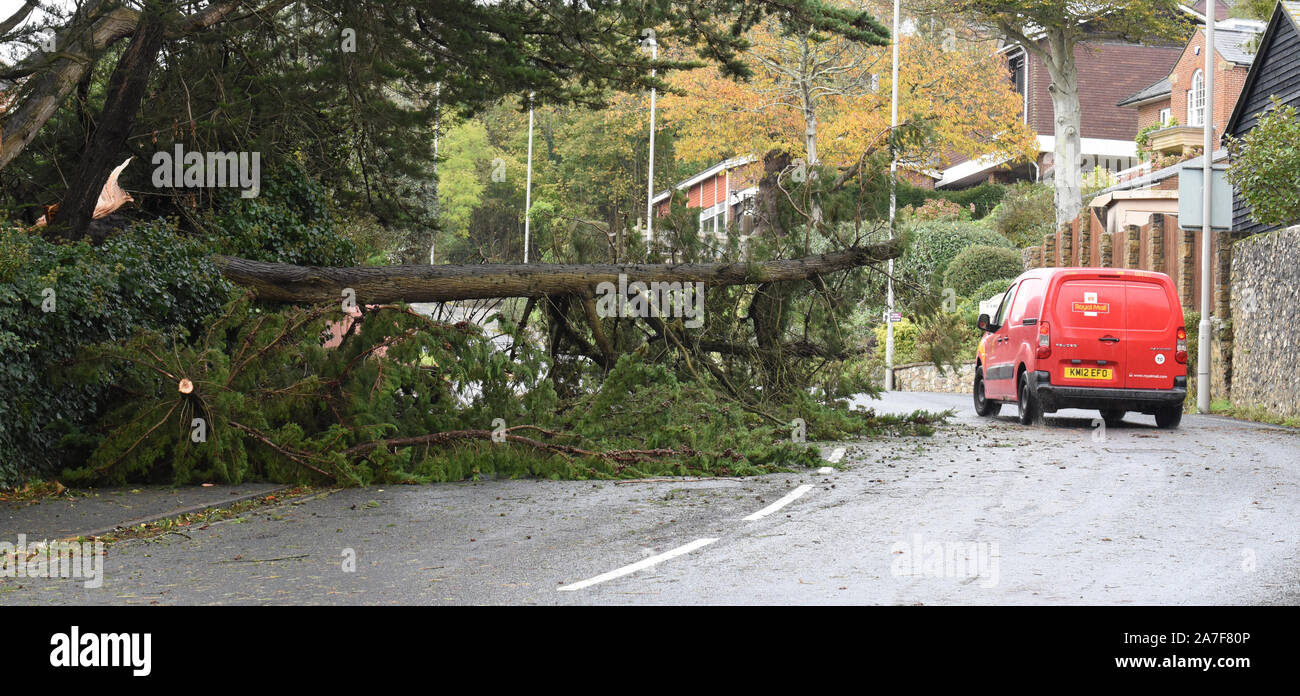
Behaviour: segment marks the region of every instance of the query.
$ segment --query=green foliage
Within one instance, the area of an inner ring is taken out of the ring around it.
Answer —
[[[920,206],[907,209],[904,213],[919,221],[954,221],[969,220],[971,216],[969,210],[957,204],[942,198],[929,198]]]
[[[12,483],[26,475],[47,475],[66,462],[77,461],[93,438],[85,433],[107,406],[118,375],[112,370],[81,380],[68,379],[83,345],[125,339],[141,326],[182,335],[201,326],[205,316],[220,307],[230,289],[208,259],[209,250],[200,240],[178,236],[168,224],[157,222],[137,225],[118,234],[96,249],[85,243],[57,245],[17,229],[0,230],[0,249],[15,252],[13,265],[6,265],[0,278],[0,352],[5,356],[0,368],[0,484]]]
[[[921,328],[918,324],[907,318],[894,323],[894,364],[898,365],[920,361],[916,347],[916,340]],[[886,324],[882,323],[872,329],[876,339],[876,356],[883,361],[885,356],[888,329]]]
[[[941,280],[950,262],[964,249],[976,245],[1013,249],[1013,243],[979,223],[963,222],[936,222],[917,223],[910,234],[906,250],[895,266],[897,274],[906,282],[927,290],[933,282]]]
[[[1300,222],[1300,117],[1294,107],[1283,103],[1276,97],[1272,98],[1272,107],[1260,115],[1256,126],[1241,139],[1231,138],[1229,142],[1233,163],[1227,173],[1228,179],[1249,206],[1251,218],[1259,223],[1267,225],[1284,225]]]
[[[1000,184],[985,182],[970,188],[958,190],[938,190],[917,186],[900,177],[896,191],[896,204],[899,211],[909,208],[920,208],[930,201],[946,201],[962,208],[968,218],[977,220],[986,217],[1003,198],[1008,188]],[[870,216],[880,219],[888,219],[889,193],[888,177],[882,176],[867,182],[863,189],[861,202]]]
[[[352,323],[336,306],[264,312],[243,299],[231,303],[197,340],[187,343],[162,333],[142,331],[125,344],[107,344],[93,351],[84,371],[92,376],[117,366],[122,398],[102,422],[106,435],[84,466],[64,471],[63,480],[74,485],[142,480],[188,483],[211,480],[236,482],[253,477],[295,482],[329,480],[346,483],[446,481],[494,474],[578,478],[700,474],[747,475],[821,464],[817,451],[791,439],[788,423],[803,417],[809,438],[823,439],[894,432],[928,433],[941,418],[928,413],[900,419],[825,407],[806,396],[789,401],[778,415],[761,416],[636,354],[625,354],[596,388],[563,405],[542,375],[546,361],[524,343],[513,361],[473,324],[441,324],[401,307],[379,307]],[[505,442],[493,442],[486,428],[508,423]],[[319,338],[331,325],[341,344],[327,348]],[[497,317],[508,333],[517,330],[503,317]]]
[[[948,265],[944,274],[944,285],[962,296],[968,295],[989,281],[1018,276],[1023,269],[1023,261],[1018,250],[1001,247],[976,245],[964,248]]]
[[[1258,20],[1267,22],[1271,17],[1277,4],[1277,0],[1239,0],[1231,4],[1229,16]]]
[[[324,187],[309,178],[293,163],[270,167],[270,173],[264,176],[260,194],[254,198],[241,198],[237,192],[226,195],[216,209],[208,213],[201,225],[211,236],[213,251],[255,260],[322,266],[349,266],[363,259],[355,241],[335,230],[336,220]]]
[[[985,282],[967,296],[958,306],[958,312],[971,315],[977,317],[979,303],[1006,292],[1014,280],[1014,277],[1002,278]]]
[[[1024,182],[1008,187],[1006,195],[990,214],[991,228],[1008,239],[1017,247],[1023,248],[1040,244],[1044,235],[1052,233],[1055,225],[1054,192],[1051,186],[1043,184]]]
[[[951,191],[947,190],[935,192],[944,198],[970,211],[973,219],[982,219],[992,212],[1008,193],[1008,187],[990,182],[984,182],[976,186],[965,189]]]
[[[440,220],[445,231],[466,238],[471,215],[481,200],[486,182],[490,181],[488,173],[495,151],[490,145],[485,127],[478,121],[471,120],[458,125],[447,133],[442,146],[444,160],[439,169]]]
[[[1137,147],[1139,159],[1146,161],[1152,154],[1148,148],[1150,134],[1156,131],[1178,125],[1178,120],[1175,118],[1171,118],[1163,122],[1152,123],[1140,129],[1135,137],[1135,143]]]

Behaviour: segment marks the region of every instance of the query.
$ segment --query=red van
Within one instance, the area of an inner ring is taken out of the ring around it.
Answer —
[[[1187,346],[1181,306],[1172,280],[1163,273],[1112,268],[1042,268],[1025,272],[1012,283],[994,316],[980,314],[977,326],[986,333],[979,343],[973,390],[976,413],[982,416],[997,415],[1003,403],[1016,403],[1021,424],[1041,423],[1042,415],[1064,408],[1098,409],[1107,423],[1119,422],[1128,410],[1154,415],[1160,428],[1175,428],[1180,422],[1187,384]]]

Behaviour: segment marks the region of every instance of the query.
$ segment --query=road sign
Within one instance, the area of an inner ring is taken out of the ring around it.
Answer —
[[[1184,164],[1179,175],[1179,226],[1184,229],[1199,230],[1203,228],[1203,169],[1199,161],[1190,165]],[[1212,229],[1230,229],[1232,225],[1232,189],[1225,177],[1226,165],[1216,163],[1213,167],[1213,193],[1211,213]]]

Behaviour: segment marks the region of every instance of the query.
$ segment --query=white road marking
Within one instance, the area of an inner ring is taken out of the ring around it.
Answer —
[[[832,463],[836,463],[840,461],[843,457],[845,453],[845,447],[837,447],[826,460]]]
[[[806,493],[814,487],[811,485],[806,484],[798,487],[780,499],[764,508],[744,518],[744,521],[751,521],[759,519],[775,512]]]
[[[694,551],[718,540],[718,538],[702,538],[671,550],[642,560],[615,570],[572,584],[559,587],[557,591],[574,591],[582,589],[610,580],[625,576],[650,567],[662,562]]]

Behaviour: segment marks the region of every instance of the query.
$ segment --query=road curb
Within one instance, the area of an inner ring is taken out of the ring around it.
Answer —
[[[272,489],[239,495],[225,500],[186,506],[120,523],[114,526],[71,535],[64,538],[69,539],[104,536],[118,530],[134,527],[164,519],[200,512],[211,509],[224,507],[245,501],[277,494],[293,488],[289,484]]]

